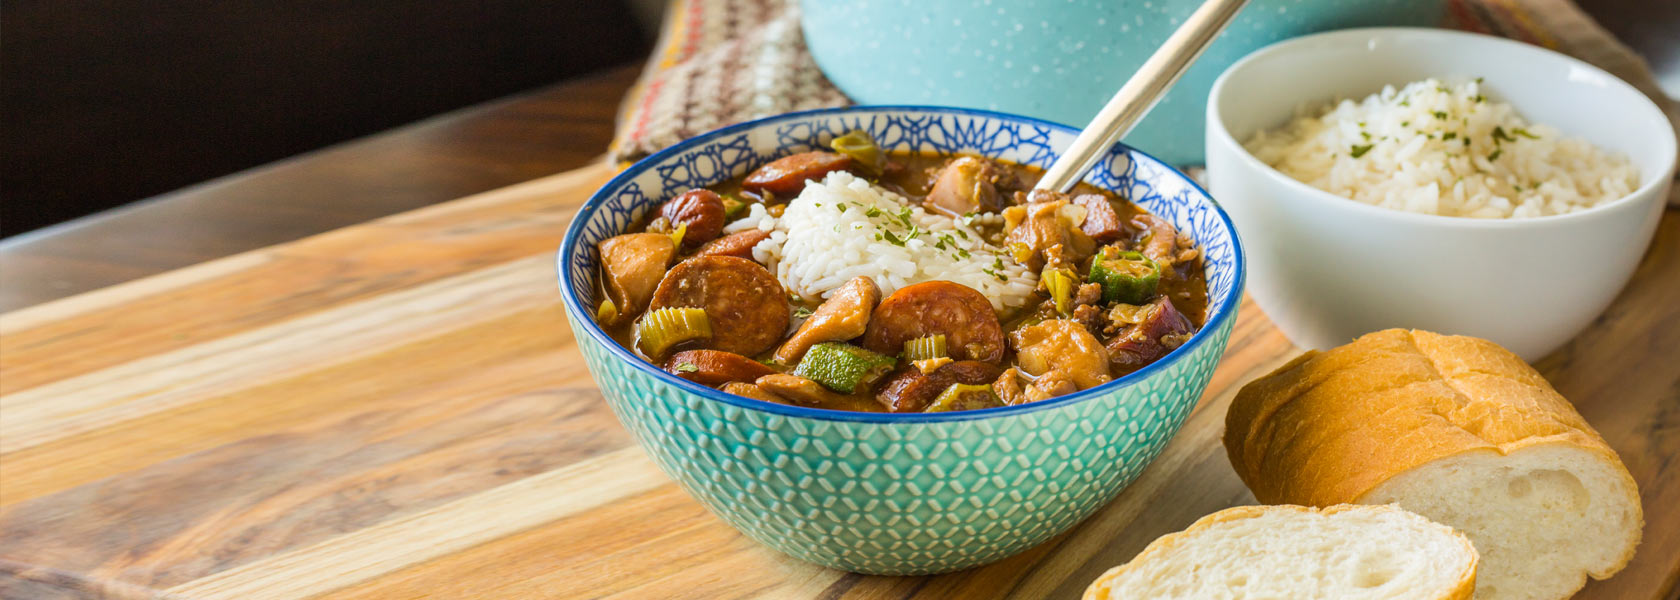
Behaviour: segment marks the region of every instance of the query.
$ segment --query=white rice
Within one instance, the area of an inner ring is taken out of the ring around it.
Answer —
[[[725,226],[728,233],[755,228],[771,232],[771,237],[753,248],[754,258],[768,266],[790,292],[806,298],[828,297],[835,289],[856,276],[870,276],[885,295],[914,283],[936,280],[954,281],[983,293],[999,312],[1021,306],[1037,285],[1037,276],[1011,260],[1005,251],[983,240],[976,226],[988,219],[1001,219],[1001,215],[976,215],[969,223],[925,211],[916,204],[845,172],[834,172],[820,182],[810,182],[800,194],[788,203],[780,219],[770,216],[761,205],[753,205],[746,216]]]
[[[1624,156],[1608,153],[1583,140],[1565,137],[1549,126],[1527,124],[1509,104],[1488,101],[1477,80],[1450,87],[1430,78],[1396,90],[1391,86],[1358,102],[1350,100],[1299,112],[1295,120],[1279,130],[1259,132],[1244,145],[1253,155],[1291,177],[1334,194],[1381,207],[1437,215],[1483,218],[1533,217],[1575,212],[1628,195],[1638,187],[1638,171]]]

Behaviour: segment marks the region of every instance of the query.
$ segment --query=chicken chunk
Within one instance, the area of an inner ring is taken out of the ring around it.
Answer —
[[[753,384],[774,396],[786,399],[787,403],[797,405],[838,410],[878,412],[882,410],[873,399],[868,397],[843,395],[830,390],[813,380],[789,374],[772,374],[758,378]]]
[[[1108,351],[1084,325],[1072,320],[1054,319],[1019,329],[1013,335],[1020,369],[1034,378],[1031,388],[1026,391],[1029,400],[1041,399],[1093,387],[1111,380]]]
[[[721,388],[724,392],[763,401],[785,404],[790,404],[788,401],[752,383],[738,382],[730,382],[724,384]]]
[[[993,390],[1005,405],[1017,405],[1027,402],[1025,392],[1021,385],[1021,374],[1017,368],[1011,367],[1002,373],[992,384]]]
[[[1005,242],[1013,250],[1022,249],[1026,250],[1016,256],[1018,261],[1035,271],[1043,267],[1053,257],[1062,263],[1075,264],[1094,254],[1096,243],[1079,228],[1085,216],[1084,208],[1070,203],[1066,196],[1042,190],[1034,190],[1027,205],[1010,207],[1004,211],[1006,233]]]
[[[1001,170],[989,160],[968,156],[963,156],[950,161],[940,172],[923,202],[923,206],[929,210],[946,214],[954,217],[976,211],[995,212],[1001,208],[1002,198],[997,188]]]
[[[600,242],[599,247],[605,278],[605,286],[608,297],[618,308],[618,321],[633,319],[646,309],[677,250],[671,236],[657,233],[637,233],[616,236]]]
[[[869,323],[871,313],[882,297],[878,287],[869,277],[859,276],[838,287],[775,353],[775,359],[783,364],[796,364],[811,346],[823,342],[848,340],[863,335]]]

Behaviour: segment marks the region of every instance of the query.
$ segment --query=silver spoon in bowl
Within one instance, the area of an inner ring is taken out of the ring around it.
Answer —
[[[1210,43],[1230,22],[1248,0],[1208,0],[1189,16],[1139,68],[1108,102],[1039,181],[1035,188],[1067,193],[1099,161],[1104,154],[1146,114]]]

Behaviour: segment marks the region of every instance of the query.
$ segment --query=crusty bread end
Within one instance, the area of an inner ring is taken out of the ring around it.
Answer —
[[[1233,507],[1202,518],[1187,529],[1155,540],[1132,561],[1106,572],[1085,591],[1084,600],[1182,599],[1209,600],[1264,600],[1287,598],[1294,600],[1468,600],[1474,590],[1478,557],[1469,539],[1447,527],[1395,507],[1342,505],[1321,509],[1282,505]]]
[[[1622,569],[1632,557],[1642,530],[1642,511],[1635,482],[1615,453],[1560,394],[1516,355],[1484,339],[1387,329],[1326,352],[1310,352],[1240,390],[1229,411],[1224,442],[1234,468],[1260,501],[1325,506],[1342,503],[1394,503],[1466,533],[1482,555],[1476,598],[1498,600],[1551,600],[1570,597],[1590,576],[1603,579]]]

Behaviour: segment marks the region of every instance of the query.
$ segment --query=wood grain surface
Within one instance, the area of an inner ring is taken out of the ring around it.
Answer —
[[[237,598],[1074,598],[1100,572],[1131,557],[1151,540],[1220,508],[1252,502],[1218,445],[1225,408],[1237,387],[1298,352],[1247,302],[1225,356],[1197,410],[1161,457],[1110,505],[1064,535],[992,566],[934,577],[869,577],[828,570],[787,558],[746,539],[703,510],[659,472],[612,417],[581,361],[562,314],[551,256],[573,211],[610,173],[600,165],[0,315],[0,599]],[[1538,366],[1620,452],[1641,487],[1648,521],[1643,545],[1628,569],[1609,581],[1590,583],[1580,599],[1662,599],[1674,594],[1680,563],[1680,492],[1680,213],[1669,211],[1635,279],[1589,331]]]

